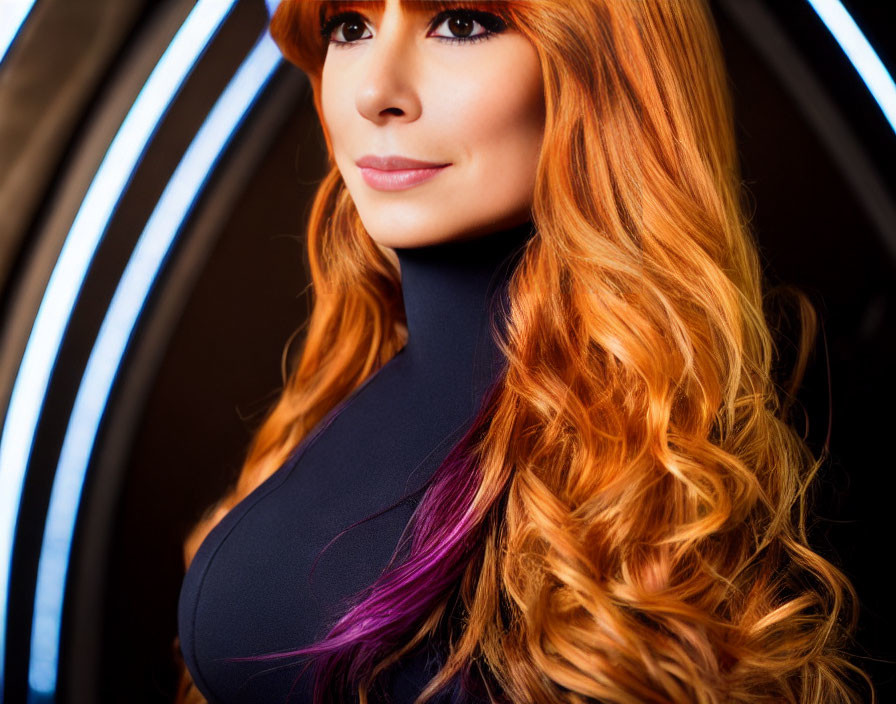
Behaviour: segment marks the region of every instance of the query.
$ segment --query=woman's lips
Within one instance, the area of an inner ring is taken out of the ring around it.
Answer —
[[[393,191],[406,189],[427,181],[433,178],[450,164],[423,168],[414,168],[385,170],[369,167],[360,167],[361,174],[367,184],[376,190]]]
[[[358,159],[356,163],[366,183],[371,187],[378,190],[388,191],[403,190],[420,184],[433,178],[450,163],[441,163],[424,161],[396,154],[379,156],[371,153]]]

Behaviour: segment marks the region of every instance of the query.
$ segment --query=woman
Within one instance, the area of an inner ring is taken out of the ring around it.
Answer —
[[[300,360],[253,443],[236,487],[198,524],[184,546],[188,569],[179,604],[180,643],[186,664],[180,700],[239,702],[447,701],[546,702],[857,702],[850,680],[864,676],[846,657],[856,597],[845,575],[809,548],[805,532],[805,491],[820,463],[788,423],[788,407],[806,359],[815,319],[806,303],[802,350],[789,392],[779,397],[757,253],[743,212],[731,105],[716,31],[704,0],[515,0],[511,2],[327,2],[284,0],[270,28],[285,55],[308,74],[332,163],[309,216],[308,248],[316,298]]]

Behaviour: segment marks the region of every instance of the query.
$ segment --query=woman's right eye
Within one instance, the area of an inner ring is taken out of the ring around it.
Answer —
[[[368,38],[373,35],[363,36],[366,25],[364,18],[356,12],[345,12],[336,14],[324,22],[321,27],[321,36],[329,43],[339,45],[347,45],[353,43],[357,40]],[[333,33],[337,28],[342,35],[342,39],[334,38]]]

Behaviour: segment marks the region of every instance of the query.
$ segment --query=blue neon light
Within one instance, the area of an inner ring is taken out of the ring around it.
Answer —
[[[185,153],[142,232],[112,299],[96,340],[79,387],[63,444],[51,494],[38,571],[32,632],[29,682],[32,690],[44,695],[55,690],[65,582],[76,519],[85,476],[97,431],[113,384],[136,323],[166,255],[222,152],[280,62],[281,53],[265,32],[218,100]]]
[[[35,3],[35,0],[5,0],[0,3],[0,62],[2,62]]]
[[[0,687],[2,691],[9,581],[14,536],[22,490],[35,432],[50,376],[66,327],[89,265],[114,210],[148,142],[176,93],[223,19],[228,15],[235,0],[199,0],[182,25],[148,78],[111,143],[75,217],[46,287],[14,384],[0,439]]]
[[[807,0],[822,20],[843,50],[870,91],[894,130],[896,132],[896,84],[877,54],[849,13],[839,0]]]

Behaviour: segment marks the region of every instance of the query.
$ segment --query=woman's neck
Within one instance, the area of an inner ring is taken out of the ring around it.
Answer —
[[[491,316],[499,316],[502,299],[497,294],[503,294],[524,247],[535,231],[531,220],[521,224],[476,238],[419,247],[395,249],[401,268],[402,289],[408,328],[408,340],[405,352],[415,366],[421,366],[434,375],[459,371],[485,354],[490,362],[494,361],[495,346],[490,333]]]

